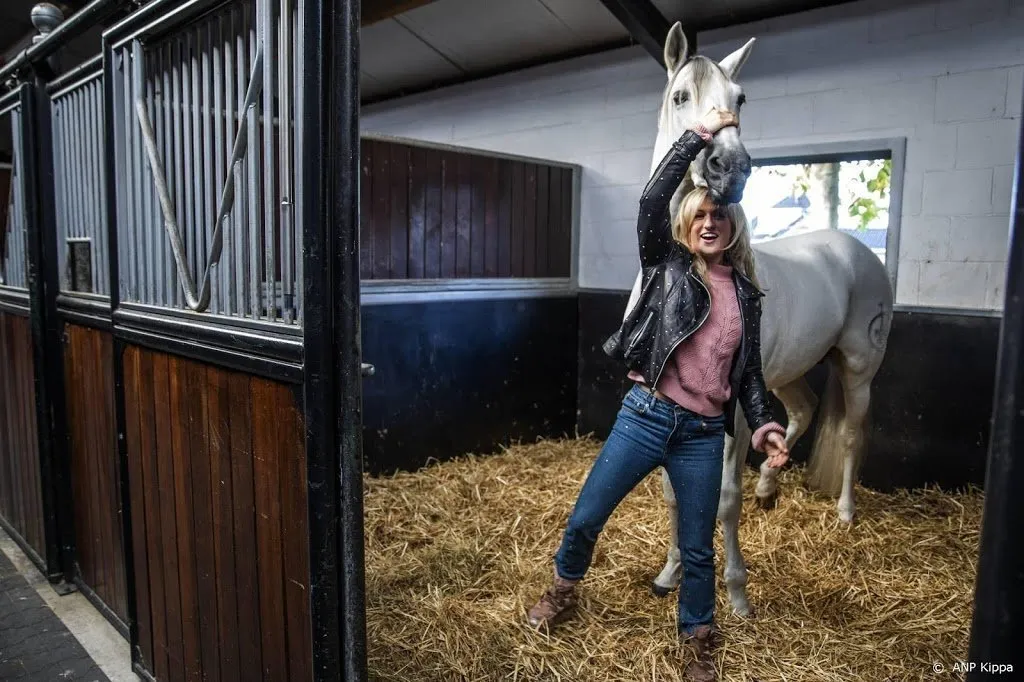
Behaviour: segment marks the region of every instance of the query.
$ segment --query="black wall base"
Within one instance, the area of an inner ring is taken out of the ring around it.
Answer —
[[[417,469],[433,458],[441,462],[470,452],[490,453],[511,442],[572,435],[575,431],[577,372],[577,301],[575,296],[480,300],[442,300],[426,302],[362,305],[362,359],[375,366],[375,374],[363,380],[363,443],[365,472],[375,475]]]
[[[896,312],[886,357],[873,385],[870,435],[860,478],[862,485],[882,491],[936,485],[952,490],[969,485],[983,486],[992,406],[999,327],[999,318],[929,313]],[[588,291],[579,293],[579,398],[578,431],[604,439],[613,423],[621,400],[630,383],[623,368],[604,354],[600,345],[617,327],[628,299],[628,291]],[[791,454],[795,462],[807,461],[817,424],[816,418]],[[808,384],[821,396],[827,369],[821,364],[808,374]],[[785,413],[776,400],[775,411],[780,423],[786,424]],[[758,467],[764,456],[750,451],[751,464]]]

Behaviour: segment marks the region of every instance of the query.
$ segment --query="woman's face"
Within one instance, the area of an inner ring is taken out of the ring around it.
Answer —
[[[692,250],[701,254],[708,264],[720,264],[726,249],[732,238],[732,226],[724,207],[716,205],[709,199],[705,199],[697,211],[690,226],[689,233],[689,243]]]

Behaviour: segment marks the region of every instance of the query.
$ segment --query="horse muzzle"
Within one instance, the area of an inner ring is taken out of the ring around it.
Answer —
[[[738,203],[742,200],[748,175],[739,171],[706,178],[710,192],[711,198],[714,202],[722,204],[727,203]]]

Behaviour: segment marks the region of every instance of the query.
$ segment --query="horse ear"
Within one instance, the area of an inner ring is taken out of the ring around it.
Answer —
[[[751,50],[756,38],[750,38],[746,44],[723,59],[719,64],[727,76],[732,80],[736,80],[737,75],[749,56]]]
[[[691,56],[688,52],[688,44],[680,22],[677,21],[669,31],[666,37],[664,48],[664,63],[669,75],[673,74],[687,62]]]

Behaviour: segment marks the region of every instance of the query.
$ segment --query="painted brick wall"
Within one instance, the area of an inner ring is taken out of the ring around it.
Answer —
[[[701,53],[720,59],[754,35],[759,39],[740,77],[748,97],[743,116],[743,138],[751,148],[905,135],[907,147],[897,301],[901,304],[984,309],[1001,309],[1012,182],[1024,77],[1024,0],[938,0],[900,4],[870,0],[699,35]],[[363,111],[363,130],[580,163],[583,168],[580,226],[580,287],[629,289],[636,274],[635,209],[649,172],[664,73],[648,55],[637,48],[601,54],[377,105]]]

